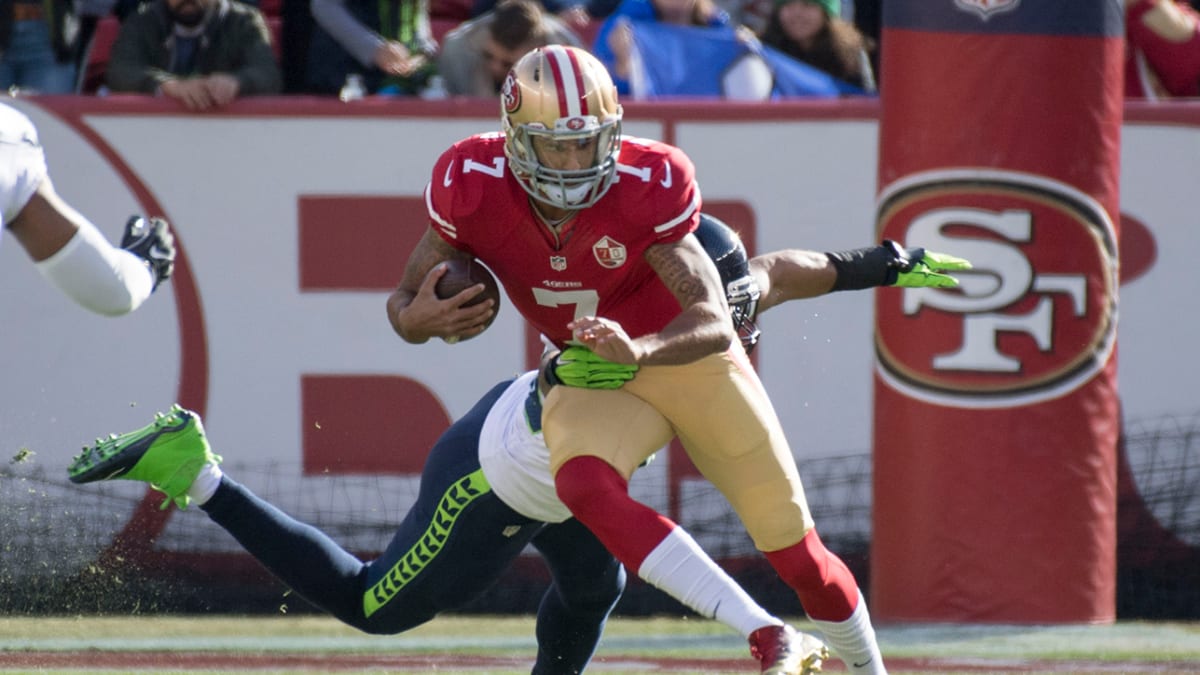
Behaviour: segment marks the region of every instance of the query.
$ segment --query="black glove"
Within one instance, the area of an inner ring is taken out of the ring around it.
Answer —
[[[143,259],[152,274],[154,288],[171,276],[176,255],[174,237],[167,222],[160,218],[147,218],[133,214],[127,221],[120,247]]]
[[[881,286],[924,287],[955,287],[959,281],[943,272],[968,270],[972,267],[968,260],[919,248],[905,249],[892,240],[885,240],[881,245],[840,252],[825,253],[837,270],[837,279],[832,290],[857,290]]]

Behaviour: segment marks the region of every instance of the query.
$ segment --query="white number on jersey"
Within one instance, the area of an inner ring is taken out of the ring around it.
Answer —
[[[533,291],[536,302],[541,306],[558,307],[565,305],[575,305],[573,317],[577,319],[587,316],[595,316],[598,310],[599,296],[595,290],[583,290],[557,291],[538,288],[534,288]]]

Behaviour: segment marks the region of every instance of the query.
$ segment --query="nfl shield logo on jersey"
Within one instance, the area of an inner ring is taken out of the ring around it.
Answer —
[[[992,15],[1014,10],[1019,6],[1021,0],[955,0],[955,5],[962,9],[976,13],[985,21],[989,19]]]
[[[564,256],[550,256],[550,265],[553,270],[558,271],[564,271],[567,267],[567,258]]]
[[[606,235],[593,246],[593,254],[600,265],[606,268],[613,269],[619,267],[625,263],[627,254],[625,246],[607,236]]]

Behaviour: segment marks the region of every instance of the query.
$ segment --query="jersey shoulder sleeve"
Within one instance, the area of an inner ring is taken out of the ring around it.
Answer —
[[[697,227],[702,202],[693,164],[684,152],[678,148],[661,142],[627,136],[623,141],[617,169],[624,204],[638,213],[637,222],[653,222],[655,243],[678,241]]]
[[[425,194],[426,207],[433,227],[448,243],[457,248],[470,250],[472,237],[485,233],[489,228],[473,227],[491,207],[488,197],[502,191],[498,188],[507,178],[506,160],[503,150],[503,136],[499,134],[480,134],[457,142],[443,153],[435,163]]]

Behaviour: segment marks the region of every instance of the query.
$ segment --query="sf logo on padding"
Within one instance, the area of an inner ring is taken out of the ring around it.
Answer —
[[[888,187],[880,197],[878,222],[885,237],[911,242],[970,259],[975,269],[962,275],[959,289],[915,288],[877,296],[878,332],[875,343],[881,377],[895,388],[915,398],[946,405],[977,408],[1011,407],[1056,398],[1081,386],[1107,363],[1115,342],[1117,278],[1116,231],[1101,204],[1070,186],[1041,176],[987,169],[957,169],[912,175]]]

